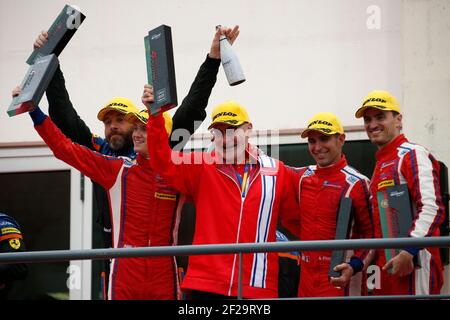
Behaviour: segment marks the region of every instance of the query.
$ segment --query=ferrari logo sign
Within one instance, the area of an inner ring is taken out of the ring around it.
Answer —
[[[20,245],[20,240],[18,239],[11,239],[10,238],[9,243],[11,247],[11,248],[16,249],[16,250],[20,248],[21,244]]]

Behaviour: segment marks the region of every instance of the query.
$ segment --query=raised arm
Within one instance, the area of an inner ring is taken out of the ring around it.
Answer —
[[[239,27],[235,25],[234,29],[222,27],[217,29],[214,36],[209,53],[201,66],[187,95],[183,100],[181,104],[176,111],[173,117],[173,130],[174,134],[170,137],[170,145],[172,149],[177,145],[177,150],[181,150],[187,142],[188,138],[184,135],[177,134],[176,129],[183,129],[189,131],[189,138],[206,118],[206,109],[210,95],[215,84],[220,64],[220,47],[219,40],[221,34],[225,34],[231,43],[235,41],[239,34]]]
[[[44,114],[39,108],[29,113],[34,123],[36,130],[57,158],[67,163],[107,189],[111,188],[116,180],[124,161],[122,159],[103,155],[78,144],[74,143],[59,130],[49,117]]]
[[[65,80],[62,72],[59,65],[46,91],[46,94],[49,106],[49,114],[52,120],[64,134],[74,142],[92,149],[94,149],[92,141],[93,136],[89,128],[79,116],[71,103],[70,98],[65,85]],[[33,46],[37,48],[41,47],[48,39],[48,33],[43,30],[36,40]]]
[[[156,116],[150,116],[147,126],[147,139],[149,156],[153,170],[164,178],[168,180],[169,184],[181,192],[188,195],[195,196],[201,174],[202,164],[195,164],[196,155],[202,156],[202,153],[184,153],[172,151],[169,146],[167,138],[167,133],[164,126],[164,120],[161,113]]]

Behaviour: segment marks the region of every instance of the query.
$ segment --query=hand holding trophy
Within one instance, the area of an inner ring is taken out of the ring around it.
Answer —
[[[34,49],[31,55],[26,61],[30,66],[20,86],[20,94],[14,97],[7,111],[9,117],[14,116],[31,111],[38,105],[59,64],[57,56],[61,53],[78,28],[85,18],[85,16],[79,10],[72,6],[66,5],[57,17],[47,32],[42,32],[34,45]]]

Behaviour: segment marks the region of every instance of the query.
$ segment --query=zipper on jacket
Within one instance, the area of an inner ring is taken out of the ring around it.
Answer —
[[[256,179],[256,178],[250,181],[248,186],[247,188],[247,192],[242,196],[243,194],[241,189],[237,183],[236,183],[235,179],[231,177],[226,173],[222,171],[218,170],[220,172],[232,180],[237,187],[240,194],[241,201],[240,214],[238,226],[237,235],[235,243],[238,244],[239,242],[240,230],[242,219],[243,208],[246,196],[248,195],[251,186]],[[233,284],[235,267],[236,263],[237,253],[235,253],[234,256],[233,260],[232,271],[228,293],[228,296],[231,296],[231,292]],[[258,176],[260,172],[259,168],[256,176]]]

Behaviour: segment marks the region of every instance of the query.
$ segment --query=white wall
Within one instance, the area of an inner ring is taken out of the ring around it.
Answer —
[[[240,24],[241,34],[235,45],[248,80],[240,86],[229,87],[221,69],[216,87],[211,97],[208,112],[216,104],[228,99],[238,100],[248,108],[255,127],[260,129],[303,128],[308,118],[318,111],[331,111],[337,113],[346,125],[361,125],[353,116],[355,108],[363,99],[367,92],[375,88],[388,88],[401,98],[402,79],[401,46],[401,1],[330,0],[308,1],[288,0],[276,1],[238,0],[224,2],[205,0],[130,1],[80,0],[76,3],[88,17],[59,58],[66,76],[69,92],[78,111],[95,132],[102,133],[102,125],[96,119],[97,110],[114,95],[128,96],[138,104],[146,77],[143,38],[150,29],[163,23],[172,26],[179,101],[183,98],[208,50],[216,24],[230,25]],[[14,85],[20,83],[27,69],[25,61],[31,51],[32,44],[40,30],[48,28],[65,3],[61,0],[24,1],[0,0],[0,104],[6,109],[10,102],[10,91]],[[32,129],[27,114],[9,119],[5,112],[0,112],[0,142],[31,141],[39,139]],[[367,24],[374,12],[366,10],[373,4],[380,10],[380,29],[368,29]]]
[[[418,1],[403,1],[403,39],[402,44],[403,62],[402,86],[404,121],[404,128],[410,139],[428,147],[438,159],[442,160],[450,167],[450,135],[448,131],[450,125],[450,0],[431,1],[422,0]]]
[[[402,6],[403,28],[403,40],[402,44],[403,58],[402,92],[403,96],[404,128],[410,139],[428,147],[437,158],[450,166],[450,136],[448,132],[450,124],[450,0],[430,1],[423,0],[417,1],[404,1]],[[445,280],[442,292],[450,293],[450,266],[445,266]]]

